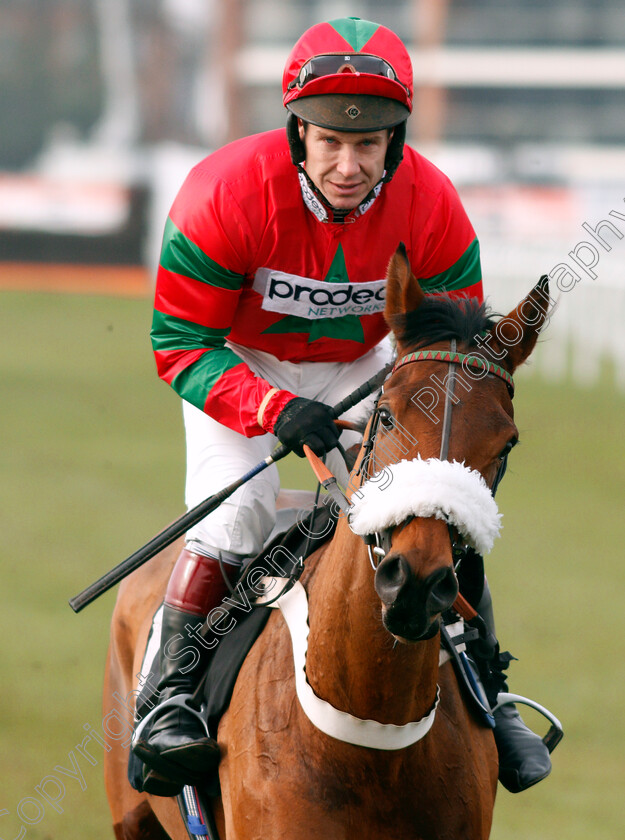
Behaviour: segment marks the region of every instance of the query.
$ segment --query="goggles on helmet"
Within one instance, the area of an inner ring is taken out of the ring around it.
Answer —
[[[295,87],[301,89],[309,82],[326,76],[347,73],[358,74],[362,73],[380,76],[399,82],[397,74],[390,63],[378,56],[369,54],[352,54],[339,53],[314,56],[303,64],[296,78],[288,85],[287,90],[291,90]]]

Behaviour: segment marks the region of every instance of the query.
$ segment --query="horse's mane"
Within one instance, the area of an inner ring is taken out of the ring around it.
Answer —
[[[495,315],[484,302],[480,304],[475,298],[452,299],[447,295],[427,295],[417,310],[393,317],[392,329],[397,339],[405,346],[415,350],[434,343],[454,339],[469,347],[477,347],[476,339],[493,327]]]

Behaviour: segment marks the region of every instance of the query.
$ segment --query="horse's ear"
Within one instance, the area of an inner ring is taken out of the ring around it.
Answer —
[[[498,359],[503,359],[503,364],[511,373],[527,359],[534,349],[541,329],[545,321],[550,301],[548,276],[544,274],[532,290],[515,309],[506,316],[500,319],[490,332],[493,338],[492,345],[496,351]]]
[[[384,316],[387,323],[392,331],[397,325],[398,317],[415,310],[419,307],[425,296],[416,278],[412,273],[404,244],[400,243],[399,247],[391,259],[388,267],[386,281],[386,300]]]

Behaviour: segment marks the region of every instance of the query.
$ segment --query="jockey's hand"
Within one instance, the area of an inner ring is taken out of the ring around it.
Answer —
[[[300,457],[304,456],[303,445],[307,444],[316,455],[322,456],[337,445],[340,433],[335,424],[330,407],[323,403],[300,397],[296,397],[287,403],[278,416],[274,425],[273,431],[280,441]]]

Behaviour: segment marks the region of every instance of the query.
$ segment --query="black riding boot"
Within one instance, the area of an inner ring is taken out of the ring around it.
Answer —
[[[515,706],[510,703],[496,710],[494,716],[496,724],[494,734],[499,756],[499,780],[507,790],[513,793],[521,792],[547,777],[551,770],[551,762],[549,752],[542,739],[526,726]],[[500,653],[498,644],[490,649],[491,657],[481,641],[469,644],[470,652],[477,662],[489,702],[494,706],[498,692],[507,691],[505,671],[512,656]],[[491,594],[486,582],[477,610],[494,642],[496,639]]]
[[[212,609],[220,604],[230,585],[224,578],[224,566],[217,558],[201,555],[184,547],[175,565],[168,584],[163,609],[161,641],[159,655],[160,672],[158,686],[159,704],[151,714],[152,720],[145,719],[145,728],[138,733],[132,748],[149,770],[144,776],[144,791],[158,795],[173,796],[186,784],[197,784],[213,770],[219,761],[219,750],[216,741],[208,735],[190,700],[206,670],[219,637],[214,634],[208,638],[200,637],[198,633]],[[236,575],[235,566],[231,574]]]
[[[151,771],[144,776],[144,790],[157,795],[173,796],[179,793],[183,785],[197,783],[211,771],[219,761],[219,749],[215,740],[207,735],[205,727],[188,703],[205,671],[212,653],[188,632],[204,622],[197,616],[164,603],[163,610],[161,646],[159,653],[160,672],[158,705],[150,728],[144,736],[142,732],[131,749]]]

